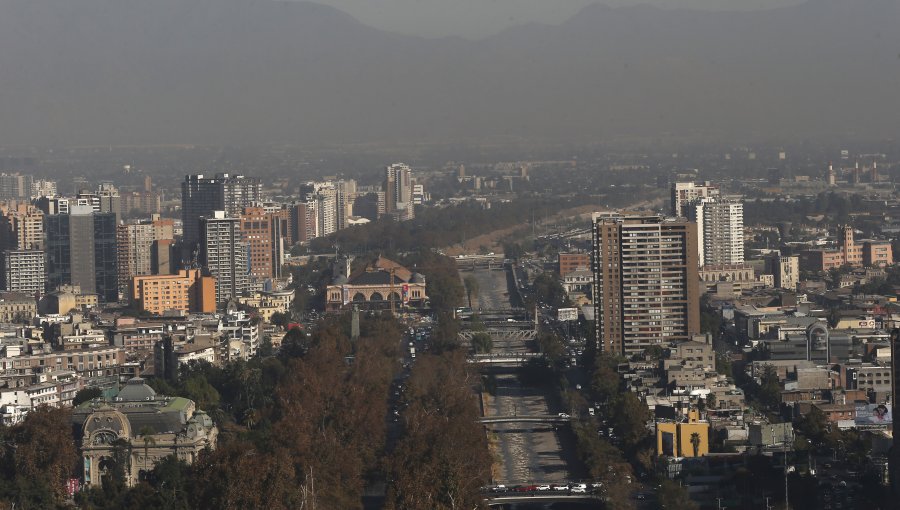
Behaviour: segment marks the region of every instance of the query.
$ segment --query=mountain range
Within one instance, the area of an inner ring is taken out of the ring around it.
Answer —
[[[811,0],[793,7],[747,12],[673,10],[647,6],[619,7],[592,5],[561,25],[522,25],[478,41],[455,38],[426,38],[393,34],[368,27],[341,11],[314,3],[267,0],[0,0],[0,145],[80,145],[198,143],[224,144],[495,140],[503,139],[588,142],[630,137],[678,136],[714,140],[838,137],[896,138],[900,129],[900,3],[895,0]]]

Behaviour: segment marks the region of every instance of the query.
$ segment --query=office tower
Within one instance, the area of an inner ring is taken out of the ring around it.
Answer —
[[[414,212],[412,192],[413,188],[411,169],[409,166],[402,163],[396,163],[385,167],[385,178],[383,182],[383,191],[385,194],[385,205],[386,213],[393,216],[399,221],[409,220],[414,218]]]
[[[116,219],[115,214],[94,212],[90,206],[72,206],[68,215],[49,215],[45,217],[45,225],[47,256],[48,290],[55,289],[62,285],[78,285],[84,293],[96,293],[101,301],[114,302],[118,300],[117,247]]]
[[[248,249],[249,274],[252,280],[259,281],[273,277],[274,253],[274,248],[277,244],[273,238],[273,218],[265,212],[263,208],[257,207],[244,208],[244,213],[240,217],[240,230]]]
[[[719,197],[720,193],[719,188],[708,181],[702,183],[686,182],[676,182],[672,184],[671,193],[671,210],[673,215],[681,217],[686,216],[684,209],[685,206],[699,199]]]
[[[34,180],[32,184],[31,195],[32,198],[45,197],[43,196],[52,197],[57,194],[57,182],[50,180],[42,180]]]
[[[740,201],[721,198],[701,198],[682,206],[682,211],[686,217],[697,224],[698,236],[698,260],[703,265],[716,265],[743,264],[744,258],[743,206]]]
[[[376,221],[385,214],[385,193],[380,191],[378,192],[371,192],[358,196],[353,205],[353,215],[365,218],[371,221]]]
[[[109,212],[117,215],[117,220],[127,211],[123,211],[123,206],[121,197],[117,188],[110,183],[101,183],[101,184],[96,193],[99,200],[99,211],[104,213]]]
[[[219,174],[214,177],[205,177],[201,175],[188,175],[182,183],[182,202],[183,242],[186,250],[191,252],[197,250],[201,239],[200,217],[212,217],[215,211],[224,211],[228,218],[237,218],[245,207],[257,205],[260,201],[262,185],[258,179],[247,178],[242,175]]]
[[[247,246],[243,239],[240,227],[241,222],[240,218],[227,216],[225,211],[214,211],[210,217],[203,217],[200,222],[201,230],[201,241],[200,262],[216,280],[216,303],[221,304],[242,295],[249,290],[249,282],[247,252]]]
[[[61,197],[51,197],[46,196],[33,200],[32,204],[46,215],[59,214],[69,214],[70,199]]]
[[[795,291],[799,282],[799,257],[795,256],[783,256],[779,254],[773,254],[765,257],[765,274],[772,274],[774,277],[774,287]]]
[[[294,244],[299,243],[307,243],[318,236],[318,215],[316,202],[299,202],[292,205],[290,211],[290,223],[291,237]]]
[[[154,254],[157,258],[157,267],[159,263],[159,252],[154,252],[154,246],[158,241],[165,240],[171,241],[174,237],[174,221],[170,219],[160,219],[156,214],[151,220],[133,221],[117,225],[117,250],[120,291],[125,294],[134,276],[154,274]],[[167,253],[164,257],[165,264],[169,264],[169,256]],[[171,267],[165,266],[165,273],[171,272]]]
[[[8,174],[3,172],[0,176],[0,200],[26,200],[30,199],[33,185],[33,177],[30,175],[22,175],[18,173]]]
[[[347,220],[352,214],[352,205],[357,195],[357,184],[355,180],[339,180],[334,183],[335,190],[336,212],[336,228],[339,230],[347,227]]]
[[[37,250],[7,250],[2,253],[2,269],[0,287],[6,291],[17,292],[33,296],[39,293],[44,293],[46,284],[45,261],[45,255],[43,251]]]
[[[316,203],[315,208],[317,215],[316,237],[326,236],[335,232],[338,226],[337,219],[337,191],[333,182],[308,182],[300,186],[300,192],[301,200],[308,203]]]
[[[18,204],[14,207],[0,207],[0,250],[42,250],[44,245],[44,227],[43,223],[44,213],[36,207],[28,204]]]
[[[174,274],[180,268],[175,251],[175,243],[173,239],[160,239],[154,241],[151,246],[151,273],[157,275],[163,275]]]
[[[665,219],[659,216],[626,215],[617,213],[594,213],[593,218],[593,257],[595,318],[597,347],[608,352],[627,355],[639,353],[648,347],[687,340],[700,332],[699,317],[699,285],[696,224],[680,219]]]

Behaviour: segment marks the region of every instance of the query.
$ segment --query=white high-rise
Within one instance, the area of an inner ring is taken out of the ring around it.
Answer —
[[[738,200],[714,198],[700,198],[682,207],[682,210],[689,219],[697,223],[698,238],[698,260],[703,265],[723,265],[740,264],[744,262],[743,213],[743,204]]]
[[[708,181],[700,183],[688,182],[677,182],[672,184],[671,197],[671,207],[673,216],[687,217],[685,207],[699,199],[714,198],[719,196],[720,192],[719,188]]]
[[[399,221],[414,219],[413,188],[411,169],[408,165],[401,163],[396,163],[385,167],[385,179],[383,183],[383,190],[385,194],[386,202],[386,213],[394,215]]]

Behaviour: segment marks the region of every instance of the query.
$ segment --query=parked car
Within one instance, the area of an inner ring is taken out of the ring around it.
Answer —
[[[547,491],[551,490],[551,486],[548,484],[544,484],[542,485],[538,485],[536,488],[537,491]]]

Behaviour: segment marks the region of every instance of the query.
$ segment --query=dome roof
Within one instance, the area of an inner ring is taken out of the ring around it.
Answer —
[[[347,283],[348,281],[347,277],[345,275],[341,274],[334,278],[332,282],[333,285],[342,285]]]
[[[144,379],[136,377],[129,380],[125,386],[121,389],[116,397],[117,400],[124,401],[146,401],[155,399],[156,393],[152,388],[145,383]]]
[[[425,283],[425,278],[422,274],[418,273],[413,273],[410,278],[409,282],[412,283]]]

